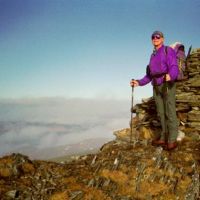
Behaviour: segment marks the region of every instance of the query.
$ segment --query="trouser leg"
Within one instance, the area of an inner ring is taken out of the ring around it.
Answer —
[[[153,94],[155,101],[156,106],[157,114],[160,120],[162,130],[160,135],[160,139],[162,140],[166,140],[165,135],[167,131],[167,128],[165,118],[165,104],[163,100],[162,91],[162,86],[154,86],[153,90]]]
[[[176,113],[176,99],[175,95],[176,89],[176,83],[169,83],[168,86],[168,93],[166,94],[165,101],[166,119],[168,130],[169,135],[168,136],[168,140],[169,142],[173,142],[176,141],[178,132],[178,125]]]

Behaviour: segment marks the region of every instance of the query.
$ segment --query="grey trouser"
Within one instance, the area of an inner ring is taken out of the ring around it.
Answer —
[[[176,141],[178,132],[178,126],[176,112],[176,99],[175,95],[176,89],[176,83],[173,83],[170,82],[166,83],[161,84],[163,85],[155,86],[153,88],[153,94],[155,101],[156,105],[157,113],[160,119],[162,129],[161,134],[161,138],[159,138],[163,140],[167,139],[169,141],[167,142],[172,142]],[[166,133],[168,136],[168,138],[166,138]]]

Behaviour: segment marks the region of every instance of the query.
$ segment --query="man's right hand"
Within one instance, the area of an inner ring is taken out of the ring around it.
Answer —
[[[136,80],[132,79],[130,83],[131,87],[134,87],[139,86],[139,82]]]

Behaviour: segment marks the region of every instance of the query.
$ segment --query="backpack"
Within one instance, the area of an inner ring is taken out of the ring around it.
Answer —
[[[187,58],[185,52],[185,47],[182,43],[178,42],[174,42],[176,43],[170,45],[171,48],[173,48],[176,54],[177,64],[178,62],[179,73],[177,79],[177,81],[185,80],[187,78],[184,75],[185,70],[186,66],[186,61],[190,53],[192,46],[190,46],[187,56]],[[167,53],[167,46],[165,49],[166,55]]]

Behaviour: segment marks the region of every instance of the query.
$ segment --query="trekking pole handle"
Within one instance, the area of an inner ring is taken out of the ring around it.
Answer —
[[[131,80],[132,82],[136,80],[134,79]],[[134,87],[134,84],[131,86]]]
[[[132,88],[134,87],[134,81],[133,83],[134,79],[133,80],[132,78],[130,83]]]
[[[139,84],[138,80],[132,79],[131,80],[131,87],[135,87],[140,85]]]

